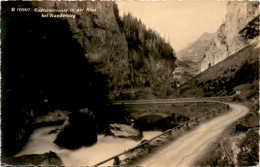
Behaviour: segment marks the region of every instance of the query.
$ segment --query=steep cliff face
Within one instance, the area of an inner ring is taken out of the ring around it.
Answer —
[[[85,53],[85,57],[89,60],[90,63],[94,64],[96,71],[109,76],[108,81],[108,86],[113,89],[120,88],[129,83],[126,83],[129,72],[128,63],[128,50],[126,38],[119,28],[114,11],[114,3],[110,2],[92,1],[86,1],[82,2],[78,1],[79,2],[37,2],[33,2],[33,5],[43,8],[71,9],[84,9],[83,13],[75,11],[70,13],[77,15],[75,19],[67,18],[66,19],[73,34],[73,37],[76,39],[83,49]],[[84,11],[87,9],[94,9],[91,11]]]
[[[134,17],[129,14],[122,16],[120,26],[124,33],[126,37],[128,45],[129,52],[128,53],[130,74],[129,79],[131,83],[130,87],[133,88],[140,87],[138,88],[151,87],[152,94],[157,97],[162,98],[166,97],[173,91],[174,87],[174,82],[172,74],[175,68],[175,59],[176,59],[174,51],[170,44],[163,39],[159,34],[151,29],[147,29],[145,25],[141,21]]]
[[[175,59],[174,51],[170,45],[154,31],[147,29],[143,23],[130,15],[127,15],[120,19],[117,3],[109,2],[94,1],[94,2],[87,1],[85,2],[72,2],[68,3],[60,2],[33,2],[33,5],[45,8],[53,8],[62,9],[71,8],[75,9],[79,8],[84,9],[93,9],[96,11],[88,12],[71,12],[72,14],[76,14],[76,19],[66,19],[73,34],[73,36],[79,43],[82,47],[89,62],[93,64],[97,72],[108,76],[108,88],[110,92],[131,88],[152,86],[154,87],[153,92],[157,97],[158,93],[155,89],[159,89],[157,84],[164,83],[173,83],[173,78],[172,73],[175,67],[174,63]]]
[[[254,41],[256,41],[251,38],[246,38],[241,34],[241,30],[242,30],[252,21],[256,19],[259,15],[258,7],[260,3],[256,2],[250,1],[231,1],[233,2],[228,2],[227,7],[227,12],[224,23],[220,27],[217,32],[217,34],[214,40],[210,45],[210,47],[201,63],[201,71],[203,71],[209,67],[223,60],[232,54],[238,51]]]

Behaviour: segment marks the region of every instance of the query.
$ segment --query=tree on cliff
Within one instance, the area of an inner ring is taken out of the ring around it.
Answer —
[[[144,23],[143,24],[141,20],[134,17],[130,14],[124,14],[121,19],[119,15],[117,6],[115,3],[114,8],[114,12],[119,26],[121,30],[125,35],[128,45],[128,57],[130,72],[129,78],[131,81],[131,87],[151,87],[154,95],[158,97],[165,97],[169,95],[176,88],[176,84],[173,79],[172,73],[176,67],[175,64],[176,57],[173,49],[169,42],[168,42],[152,29],[146,27]]]

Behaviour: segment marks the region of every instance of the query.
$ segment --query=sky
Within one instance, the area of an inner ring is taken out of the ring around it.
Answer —
[[[226,1],[154,1],[156,2],[148,1],[117,1],[121,17],[125,13],[130,13],[134,16],[141,19],[144,24],[148,27],[153,29],[162,35],[166,40],[170,42],[175,51],[178,51],[186,47],[190,43],[196,40],[201,35],[205,32],[211,33],[216,32],[220,25],[223,23],[226,12]]]

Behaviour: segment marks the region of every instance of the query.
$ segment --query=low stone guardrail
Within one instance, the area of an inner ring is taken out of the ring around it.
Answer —
[[[113,156],[105,160],[94,165],[92,166],[95,167],[99,166],[109,161],[114,160],[114,165],[127,165],[132,162],[137,158],[143,156],[141,155],[137,156],[138,152],[133,156],[120,161],[119,157],[125,154],[128,154],[134,151],[148,146],[157,139],[164,138],[162,137],[167,138],[167,141],[160,140],[159,139],[157,143],[155,142],[150,148],[146,149],[146,153],[145,151],[139,151],[140,154],[148,154],[154,148],[163,145],[164,143],[174,139],[176,137],[177,137],[184,132],[198,125],[200,121],[207,120],[212,116],[213,117],[229,109],[229,105],[227,103],[216,101],[206,101],[208,102],[212,102],[224,104],[223,111],[219,110],[218,111],[214,110],[193,118],[173,128],[169,129],[154,137],[148,140],[142,142],[138,145],[123,152],[119,154]],[[185,128],[186,129],[181,129],[181,128]]]

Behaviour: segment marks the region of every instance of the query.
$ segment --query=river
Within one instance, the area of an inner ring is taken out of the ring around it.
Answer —
[[[48,134],[50,131],[61,127],[59,126],[51,126],[47,127],[44,127],[34,130],[27,143],[24,147],[21,152],[20,152],[15,156],[19,156],[29,154],[42,154],[51,151],[55,152],[62,160],[64,166],[90,166],[95,164],[105,159],[122,152],[130,148],[135,146],[142,141],[136,141],[129,139],[113,137],[114,136],[106,136],[102,134],[98,134],[98,142],[92,146],[86,147],[84,146],[80,148],[75,150],[63,149],[59,148],[56,144],[53,143],[58,133],[52,134]],[[159,131],[146,131],[142,133],[144,137],[142,140],[151,138],[163,132]],[[112,165],[114,161],[110,161],[102,165]]]

